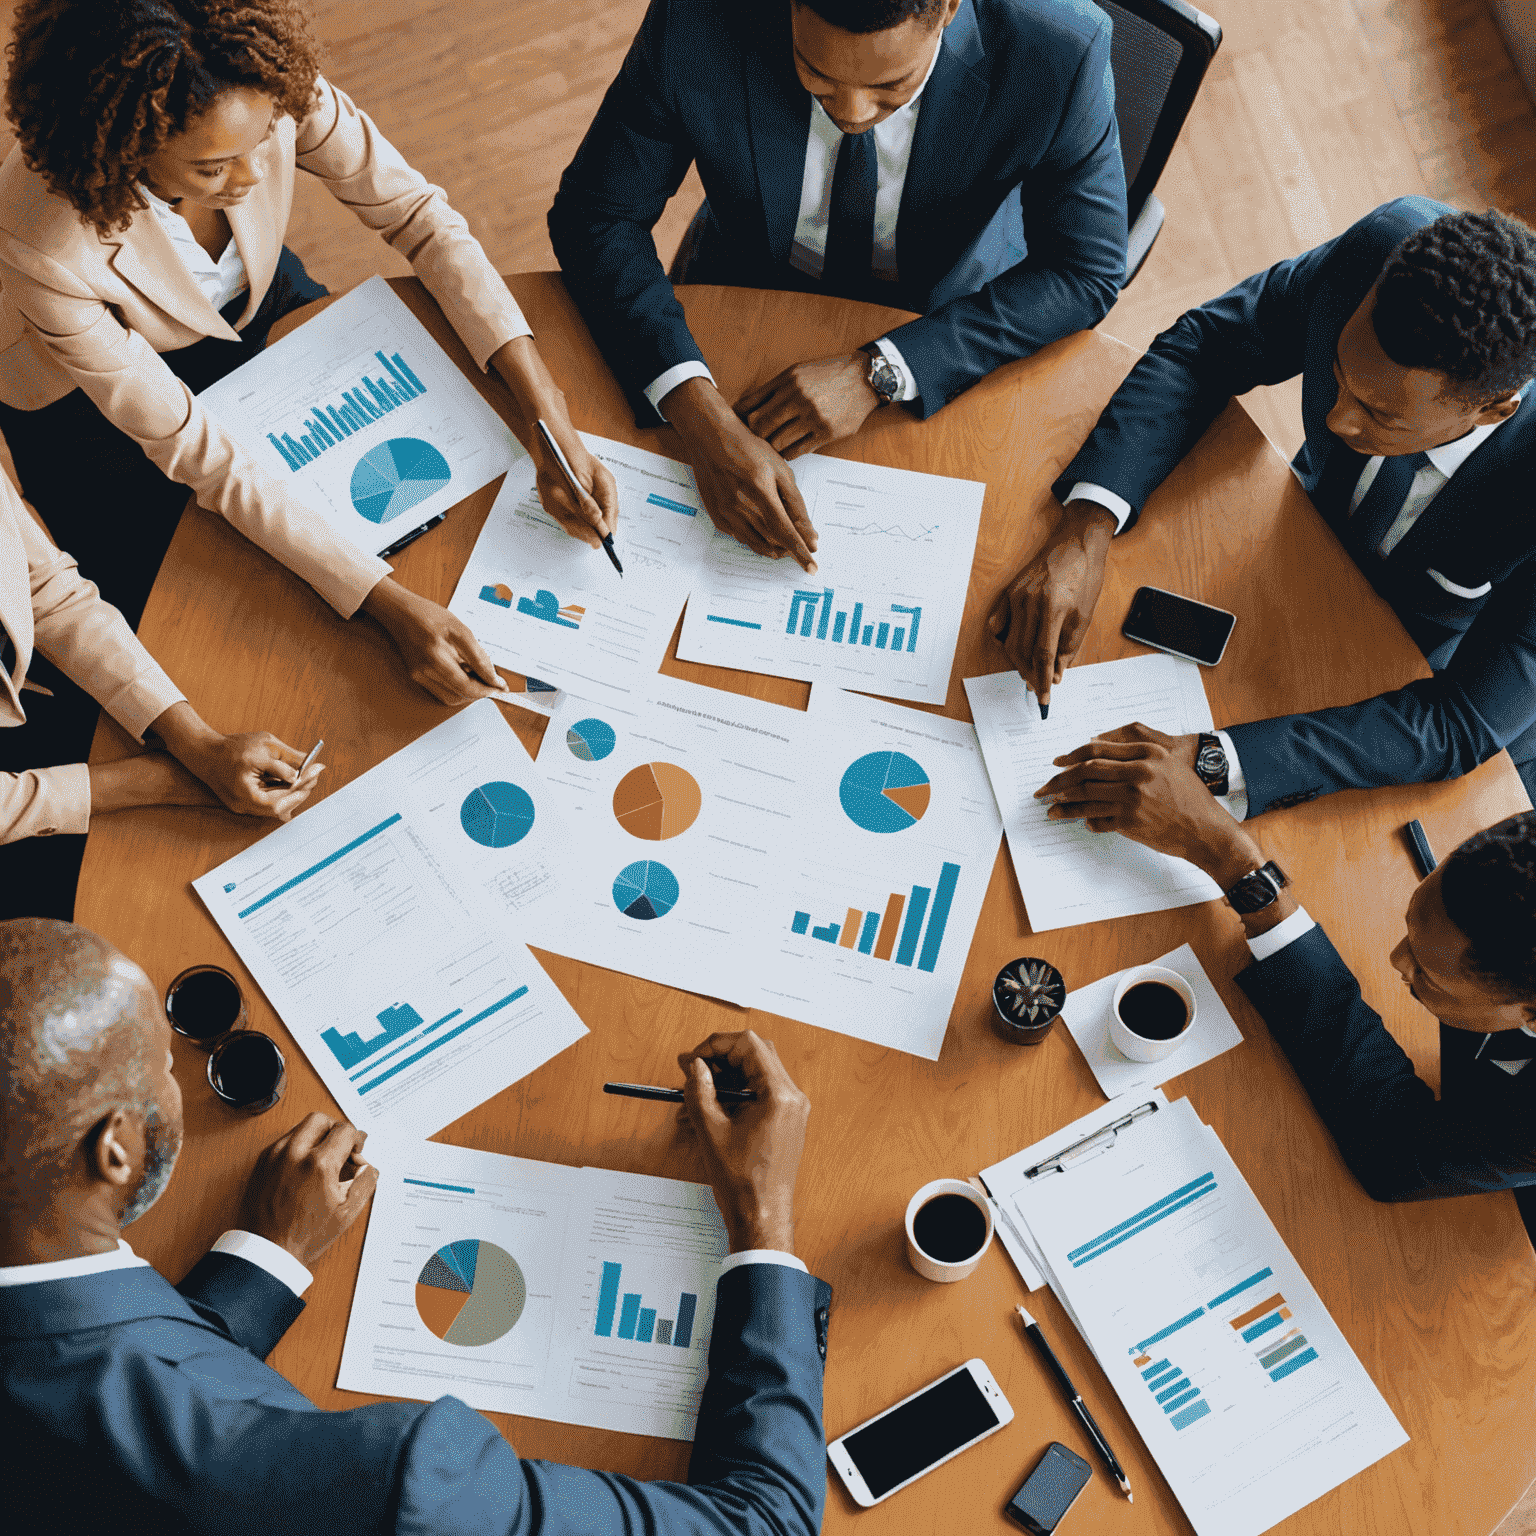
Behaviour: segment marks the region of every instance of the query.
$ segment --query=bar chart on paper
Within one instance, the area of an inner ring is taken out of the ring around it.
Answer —
[[[411,400],[427,393],[426,387],[397,350],[390,358],[377,349],[373,354],[380,365],[373,375],[362,373],[351,387],[338,391],[331,402],[309,405],[309,414],[299,419],[290,431],[267,432],[267,438],[294,472]]]
[[[791,934],[809,937],[879,961],[893,961],[897,965],[911,967],[915,959],[918,971],[933,972],[937,966],[962,866],[946,860],[934,885],[915,885],[906,892],[891,892],[882,904],[867,908],[847,907],[843,916],[814,927],[810,911],[795,911],[790,923]]]
[[[658,1306],[645,1306],[640,1292],[622,1292],[622,1264],[614,1261],[604,1261],[593,1328],[594,1336],[686,1349],[692,1347],[698,1296],[694,1292],[681,1291],[670,1309],[672,1316],[658,1316]]]

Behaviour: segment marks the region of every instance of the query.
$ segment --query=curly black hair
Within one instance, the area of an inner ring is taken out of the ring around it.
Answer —
[[[911,19],[928,22],[937,17],[944,7],[945,0],[797,0],[829,24],[855,34],[867,34],[896,27]]]
[[[1526,1004],[1527,1017],[1536,1018],[1536,810],[1516,814],[1466,839],[1443,863],[1440,892],[1448,916],[1469,941],[1468,960],[1474,971],[1510,1001]]]
[[[1448,213],[1405,238],[1388,259],[1378,279],[1373,322],[1377,338],[1388,357],[1403,367],[1434,370],[1449,377],[1448,392],[1469,405],[1480,406],[1508,396],[1536,374],[1536,232],[1519,220],[1492,209],[1485,214]]]
[[[306,6],[296,0],[24,0],[16,9],[5,110],[17,134],[26,164],[104,235],[127,228],[134,213],[148,206],[135,186],[148,160],[231,88],[248,87],[271,97],[282,110],[301,120],[311,108],[320,55]]]

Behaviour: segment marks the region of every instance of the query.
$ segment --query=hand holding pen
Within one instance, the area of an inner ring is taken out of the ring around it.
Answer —
[[[601,547],[621,577],[624,571],[614,549],[613,536],[617,523],[617,488],[609,471],[582,447],[580,452],[589,461],[592,484],[591,493],[584,487],[548,422],[541,418],[536,423],[537,437],[549,460],[553,460],[554,474],[549,474],[546,464],[540,471],[540,497],[544,506],[569,533],[596,548]],[[574,515],[565,514],[561,499],[572,506]],[[562,499],[554,495],[556,484],[565,493]]]

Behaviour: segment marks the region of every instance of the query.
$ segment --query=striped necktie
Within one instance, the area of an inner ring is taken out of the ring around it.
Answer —
[[[823,290],[841,297],[867,298],[872,266],[875,207],[878,183],[878,164],[873,128],[859,135],[844,135],[839,148],[833,179],[822,279]]]

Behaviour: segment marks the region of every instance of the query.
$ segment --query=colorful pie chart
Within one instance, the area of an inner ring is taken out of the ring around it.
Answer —
[[[585,718],[576,722],[568,729],[566,738],[568,748],[573,755],[583,761],[599,761],[611,754],[616,744],[616,734],[611,726],[598,718]]]
[[[633,836],[650,841],[667,840],[686,832],[698,817],[702,804],[701,790],[695,779],[681,767],[663,761],[640,765],[625,775],[614,789],[612,805],[614,814],[620,825]]]
[[[438,1249],[421,1269],[415,1289],[415,1305],[422,1322],[440,1340],[463,1348],[490,1344],[509,1332],[519,1320],[527,1299],[526,1279],[515,1259],[502,1248],[485,1240],[455,1240]]]
[[[373,524],[386,524],[428,499],[451,481],[451,470],[444,456],[428,442],[415,438],[392,438],[372,448],[356,463],[349,486],[353,506],[359,515]]]
[[[517,785],[497,780],[481,786],[470,793],[462,803],[460,817],[463,830],[475,842],[487,848],[505,848],[520,842],[532,829],[535,819],[535,807],[529,795]]]
[[[898,751],[883,751],[868,754],[854,761],[845,772],[839,786],[840,803],[847,816],[862,829],[874,833],[895,833],[914,825],[924,815],[930,803],[931,785],[926,772],[915,760]]]
[[[638,861],[625,867],[616,878],[612,890],[614,902],[626,916],[646,921],[666,916],[678,902],[681,887],[671,869],[655,861]]]

